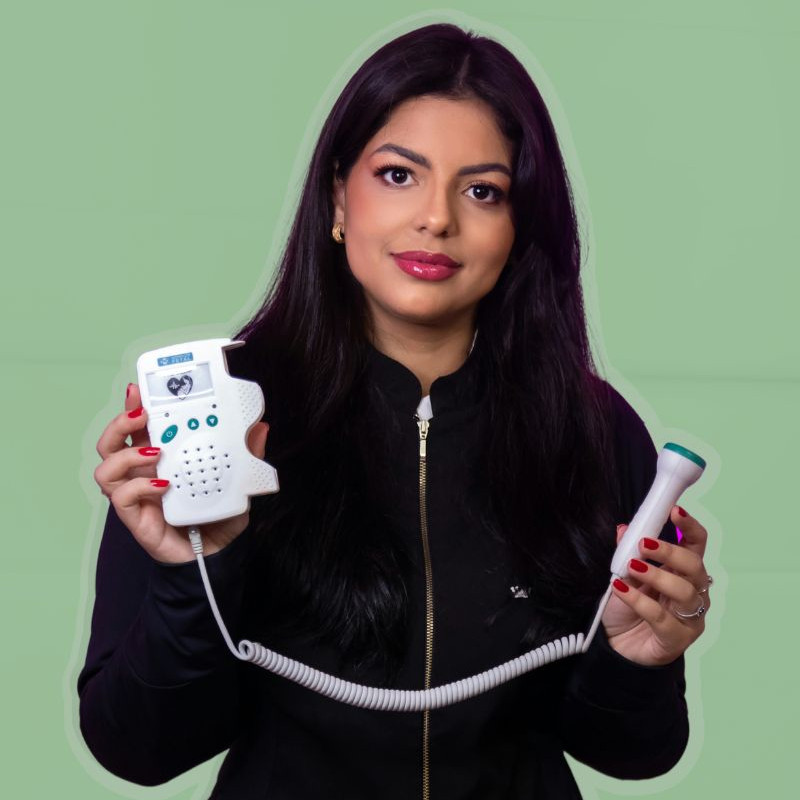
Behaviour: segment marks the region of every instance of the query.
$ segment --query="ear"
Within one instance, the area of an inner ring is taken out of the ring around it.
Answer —
[[[338,164],[336,163],[334,171],[333,190],[332,196],[334,208],[334,223],[344,223],[345,205],[345,183],[338,175]]]

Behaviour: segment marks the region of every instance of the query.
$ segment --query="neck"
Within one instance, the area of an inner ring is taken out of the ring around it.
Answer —
[[[439,328],[415,325],[400,330],[375,327],[373,331],[373,343],[376,349],[407,367],[419,379],[423,396],[429,394],[432,383],[439,377],[455,372],[465,361],[470,351],[474,337],[474,327],[471,323],[456,327]]]

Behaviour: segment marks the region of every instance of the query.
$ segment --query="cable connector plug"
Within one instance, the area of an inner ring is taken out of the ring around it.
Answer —
[[[202,556],[203,552],[203,546],[200,529],[194,526],[189,528],[188,535],[194,554]]]

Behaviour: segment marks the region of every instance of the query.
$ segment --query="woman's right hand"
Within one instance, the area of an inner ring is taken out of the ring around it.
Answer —
[[[161,451],[150,443],[146,426],[147,414],[142,407],[138,386],[130,383],[125,403],[125,411],[113,419],[105,429],[97,443],[97,451],[103,461],[95,470],[94,477],[104,495],[109,498],[121,520],[148,554],[157,561],[167,563],[180,563],[194,560],[194,555],[185,528],[175,528],[164,520],[161,498],[169,488],[169,483],[157,480],[156,467]],[[246,512],[233,518],[203,526],[203,553],[210,556],[231,542],[246,528],[250,515]],[[254,455],[263,459],[268,428],[267,423],[259,422],[248,433],[248,447]],[[126,444],[129,436],[132,444]]]

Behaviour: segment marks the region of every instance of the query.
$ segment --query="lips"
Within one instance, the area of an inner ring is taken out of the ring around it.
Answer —
[[[405,273],[415,278],[426,281],[443,281],[455,275],[460,267],[459,263],[442,253],[432,253],[425,251],[407,251],[392,254],[397,266]]]
[[[406,251],[393,254],[396,258],[406,261],[426,264],[431,264],[454,268],[461,265],[443,253],[432,253],[425,251]]]

